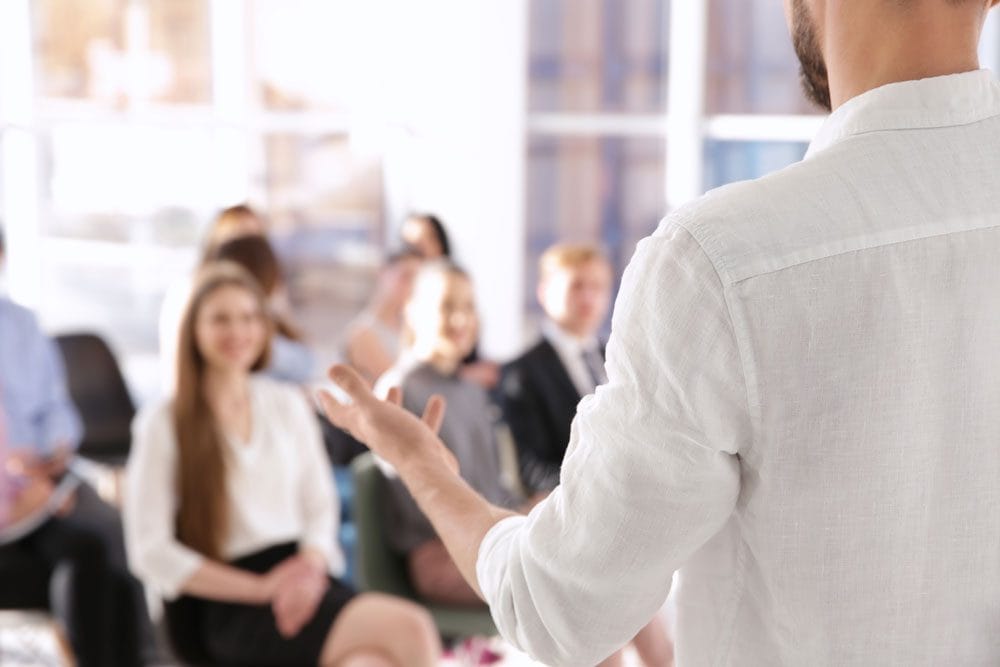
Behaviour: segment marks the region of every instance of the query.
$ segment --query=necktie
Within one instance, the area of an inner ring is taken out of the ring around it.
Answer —
[[[599,350],[595,348],[586,349],[581,353],[586,367],[595,388],[600,385],[606,383],[608,379],[604,367],[604,360]]]

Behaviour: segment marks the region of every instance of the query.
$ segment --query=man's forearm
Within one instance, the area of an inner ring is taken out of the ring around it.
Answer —
[[[516,514],[508,510],[492,505],[467,484],[460,476],[432,462],[415,461],[399,469],[400,476],[420,508],[429,519],[461,573],[476,593],[482,597],[476,574],[476,565],[480,544],[487,533],[498,521]]]

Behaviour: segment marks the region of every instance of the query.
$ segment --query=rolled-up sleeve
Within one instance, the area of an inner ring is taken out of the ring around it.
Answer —
[[[140,414],[133,426],[133,444],[126,471],[123,514],[127,554],[130,568],[137,577],[168,599],[176,598],[180,594],[185,583],[202,564],[205,557],[177,541],[175,527],[178,502],[176,483],[177,467],[177,450],[168,406],[162,405],[155,409]]]
[[[480,544],[476,574],[501,634],[517,646],[547,664],[595,664],[625,644],[644,626],[666,599],[674,571],[721,528],[733,511],[740,488],[739,452],[751,439],[743,369],[722,282],[702,247],[684,228],[667,220],[653,236],[641,242],[622,282],[607,353],[608,383],[580,403],[558,488],[526,517],[512,517],[495,525]]]

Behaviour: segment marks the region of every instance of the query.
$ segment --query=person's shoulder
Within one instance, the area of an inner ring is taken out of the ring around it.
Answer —
[[[555,351],[550,342],[543,336],[539,336],[537,340],[533,343],[518,356],[503,365],[503,372],[517,372],[529,370],[537,366],[538,362],[543,362],[547,359],[551,358]]]
[[[423,362],[408,355],[404,355],[378,379],[377,386],[384,391],[394,386],[403,388],[409,386],[418,385],[437,375],[429,363]]]
[[[6,321],[14,328],[21,330],[27,329],[38,330],[39,328],[36,316],[31,310],[21,305],[6,297],[0,296],[0,321]]]
[[[825,187],[843,166],[843,160],[824,153],[756,179],[732,183],[712,190],[695,200],[680,207],[665,217],[653,236],[662,238],[682,234],[689,235],[707,256],[724,282],[732,283],[787,265],[789,249],[808,246],[820,240],[817,222],[829,217]]]

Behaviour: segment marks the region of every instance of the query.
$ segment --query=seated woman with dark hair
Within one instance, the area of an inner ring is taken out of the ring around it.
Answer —
[[[400,235],[405,246],[412,249],[418,253],[425,259],[432,260],[451,257],[451,246],[448,234],[443,223],[436,215],[429,213],[415,213],[408,216],[403,222]]]
[[[181,322],[176,394],[138,416],[125,489],[125,527],[130,565],[139,577],[168,600],[166,615],[170,637],[183,654],[215,662],[243,665],[433,665],[439,653],[439,641],[429,616],[415,604],[376,594],[357,594],[330,574],[342,570],[343,556],[336,545],[337,502],[312,409],[299,390],[252,374],[267,363],[271,327],[262,290],[250,275],[231,262],[208,265],[198,278]]]
[[[303,341],[302,334],[283,307],[277,304],[283,292],[283,279],[279,262],[268,239],[260,235],[245,235],[228,240],[215,247],[205,257],[205,262],[228,261],[235,262],[249,272],[261,287],[267,300],[267,313],[273,321],[276,334],[272,337],[270,360],[263,373],[276,379],[301,384],[317,379],[321,373],[314,353]]]

